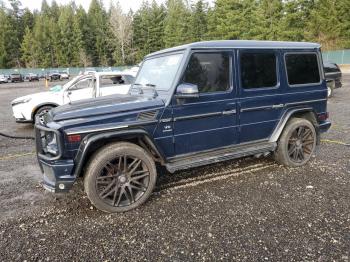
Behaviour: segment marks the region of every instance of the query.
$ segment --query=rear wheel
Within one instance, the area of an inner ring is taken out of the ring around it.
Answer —
[[[137,207],[144,203],[152,193],[156,182],[157,174],[155,164],[151,156],[142,148],[134,144],[123,142],[108,145],[99,150],[92,158],[84,178],[84,187],[88,197],[93,205],[102,211],[111,213],[128,211]]]
[[[315,128],[311,122],[305,119],[298,118],[294,118],[289,121],[282,134],[278,142],[278,146],[275,155],[275,159],[281,164],[291,167],[295,167],[305,165],[310,159],[315,150],[316,146],[316,133]]]

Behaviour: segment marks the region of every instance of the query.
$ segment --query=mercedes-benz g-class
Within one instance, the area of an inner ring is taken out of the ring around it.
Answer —
[[[44,188],[54,192],[64,192],[70,190],[78,177],[83,176],[85,190],[89,199],[98,209],[108,212],[117,212],[130,210],[145,202],[153,191],[157,177],[156,164],[164,167],[171,173],[180,170],[251,155],[265,155],[272,153],[277,161],[285,166],[296,167],[306,164],[314,153],[321,134],[330,128],[327,109],[327,90],[319,44],[311,43],[257,41],[238,41],[231,40],[193,43],[160,51],[146,56],[128,95],[116,95],[79,101],[55,108],[44,116],[44,123],[36,122],[36,139],[38,160],[44,176]]]

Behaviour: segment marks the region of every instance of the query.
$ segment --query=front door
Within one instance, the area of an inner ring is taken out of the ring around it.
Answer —
[[[236,102],[235,89],[233,85],[233,52],[228,50],[226,51],[214,51],[202,52],[204,51],[193,52],[190,57],[186,68],[179,84],[184,83],[194,84],[198,86],[199,94],[199,98],[173,98],[172,102],[173,116],[173,126],[175,149],[175,154],[179,155],[209,150],[231,145],[236,144],[238,139],[237,114],[237,106]]]
[[[74,85],[67,89],[64,93],[64,103],[68,103],[72,101],[75,101],[94,97],[94,81],[92,77],[88,77],[90,78],[84,78],[75,83]]]
[[[239,102],[240,112],[240,143],[245,143],[260,140],[264,140],[268,139],[278,122],[283,111],[282,87],[280,84],[280,70],[283,68],[279,51],[269,50],[238,50],[239,66],[237,72],[240,82],[239,94],[240,96]]]

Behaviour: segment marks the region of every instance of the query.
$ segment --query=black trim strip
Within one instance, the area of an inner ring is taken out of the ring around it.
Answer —
[[[273,105],[269,105],[267,106],[254,107],[246,108],[242,108],[241,111],[242,112],[259,111],[260,110],[268,110],[273,109]]]
[[[318,102],[327,101],[327,99],[317,99],[315,100],[311,100],[296,102],[291,103],[287,103],[285,104],[286,106],[295,105],[299,105],[309,103]]]
[[[175,117],[174,119],[174,123],[176,121],[186,120],[195,119],[204,118],[208,117],[219,116],[223,114],[223,112],[214,112],[210,113],[200,114],[195,115],[191,115],[179,117]]]
[[[90,133],[108,131],[112,131],[117,129],[121,129],[131,127],[136,127],[142,125],[146,125],[158,123],[158,120],[152,120],[148,121],[144,121],[130,122],[121,123],[120,125],[116,126],[103,126],[99,127],[82,129],[77,129],[67,130],[64,132],[68,135],[79,134],[86,133]]]

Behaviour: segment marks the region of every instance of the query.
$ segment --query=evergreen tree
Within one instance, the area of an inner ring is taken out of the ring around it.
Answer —
[[[87,47],[87,51],[91,56],[93,66],[104,65],[108,65],[108,57],[110,57],[108,53],[108,45],[107,41],[108,37],[107,33],[108,31],[108,20],[106,12],[103,7],[102,1],[98,0],[92,0],[88,12],[88,23],[89,29],[88,34],[86,40],[88,45]]]
[[[193,10],[191,16],[190,23],[191,37],[191,41],[200,41],[204,40],[207,33],[208,28],[207,23],[208,25],[207,11],[208,7],[207,6],[203,1],[204,0],[200,0],[193,6]]]
[[[282,31],[281,28],[281,22],[283,15],[283,0],[260,0],[258,6],[257,13],[256,11],[257,19],[258,23],[256,25],[256,29],[258,33],[256,36],[257,39],[264,40],[279,40]]]
[[[190,32],[189,28],[190,12],[189,8],[185,4],[182,0],[168,0],[167,5],[167,16],[165,20],[164,37],[165,47],[170,47],[183,44],[190,42]]]
[[[306,33],[306,38],[311,41],[316,41],[322,44],[324,50],[330,50],[338,48],[344,46],[344,39],[342,35],[342,24],[338,17],[337,8],[337,0],[319,0],[314,8],[311,12],[311,16],[308,25],[308,30]]]

